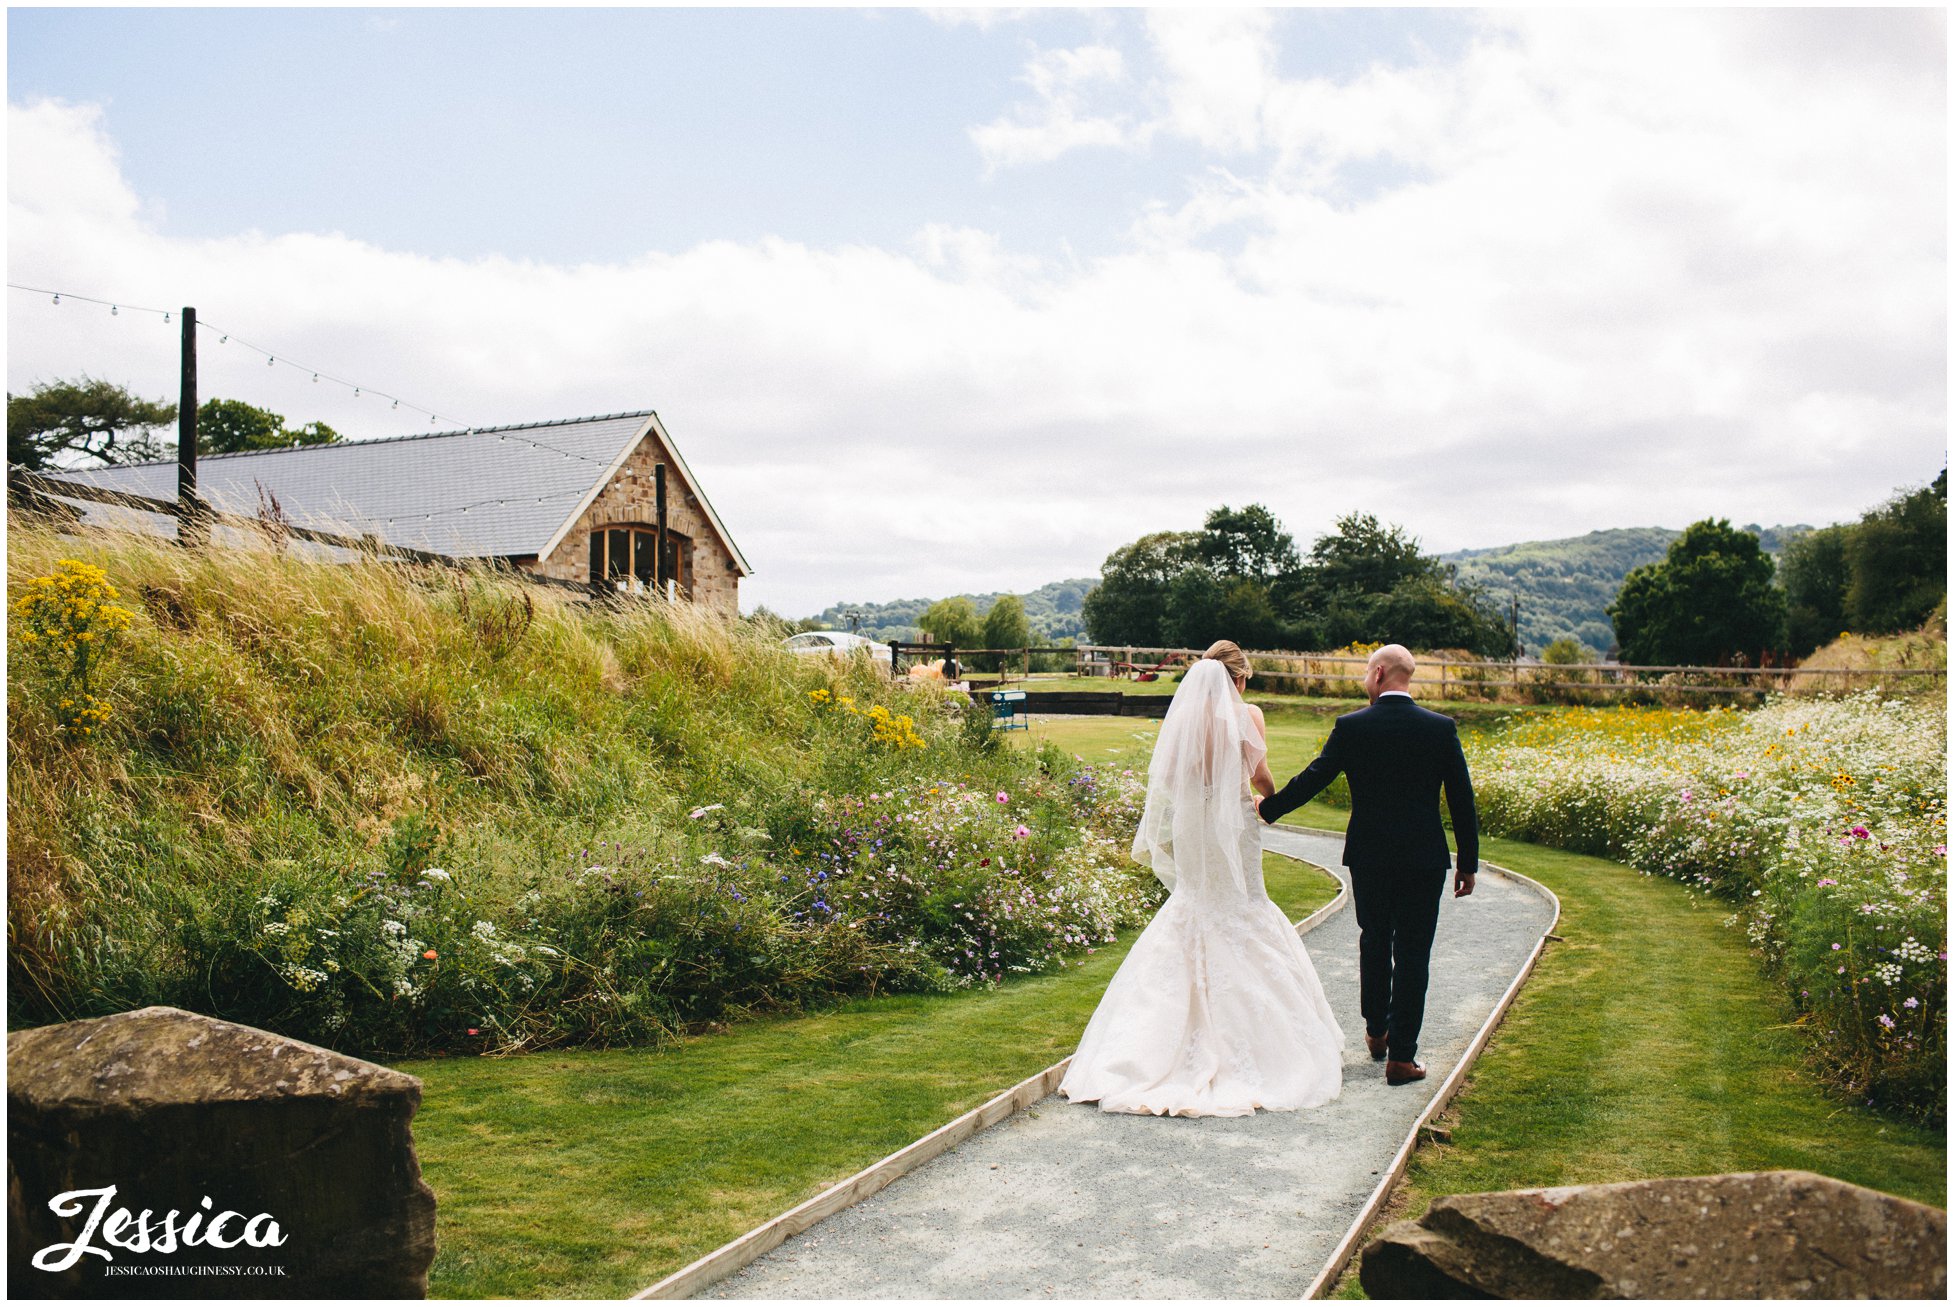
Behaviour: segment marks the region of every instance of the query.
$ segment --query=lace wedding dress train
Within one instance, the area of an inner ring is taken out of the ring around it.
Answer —
[[[1218,662],[1203,660],[1185,677],[1163,726],[1150,772],[1148,804],[1135,842],[1134,857],[1149,861],[1172,893],[1125,958],[1089,1023],[1059,1090],[1071,1101],[1096,1101],[1103,1111],[1198,1116],[1234,1116],[1318,1106],[1340,1095],[1344,1037],[1305,948],[1281,909],[1268,898],[1261,875],[1261,827],[1247,783],[1263,747]]]

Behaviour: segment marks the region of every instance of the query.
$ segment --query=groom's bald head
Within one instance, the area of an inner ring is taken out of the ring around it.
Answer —
[[[1415,659],[1408,649],[1398,644],[1387,644],[1374,651],[1369,657],[1367,665],[1367,682],[1375,677],[1373,693],[1396,690],[1408,690],[1416,667]]]

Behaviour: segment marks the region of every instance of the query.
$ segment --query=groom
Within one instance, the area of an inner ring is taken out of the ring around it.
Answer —
[[[1415,1059],[1428,982],[1430,954],[1450,858],[1438,808],[1438,790],[1443,786],[1459,851],[1454,897],[1472,894],[1478,863],[1476,807],[1454,720],[1416,706],[1408,692],[1416,662],[1405,647],[1391,643],[1369,657],[1364,684],[1372,706],[1338,718],[1318,758],[1279,791],[1259,803],[1259,813],[1268,824],[1312,799],[1341,772],[1347,775],[1352,804],[1343,859],[1350,872],[1360,939],[1361,1008],[1371,1058],[1384,1061],[1387,1084],[1398,1085],[1424,1079],[1427,1071]]]

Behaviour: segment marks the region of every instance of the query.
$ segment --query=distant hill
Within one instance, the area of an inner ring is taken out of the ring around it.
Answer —
[[[1084,596],[1099,583],[1095,576],[1053,582],[1021,595],[1029,624],[1036,638],[1050,642],[1084,638],[1082,607]],[[826,629],[851,630],[850,613],[860,614],[859,633],[880,640],[919,640],[921,631],[917,621],[935,599],[907,599],[881,603],[837,603],[812,618]],[[993,604],[1009,591],[966,595],[980,616],[987,613]]]
[[[1498,601],[1517,594],[1520,605],[1520,634],[1527,651],[1536,654],[1554,639],[1568,635],[1605,654],[1615,642],[1615,635],[1605,610],[1612,603],[1627,572],[1638,565],[1661,560],[1680,531],[1651,527],[1603,530],[1572,538],[1530,542],[1440,555],[1443,562],[1456,566],[1459,580],[1476,583]],[[1787,543],[1813,528],[1801,525],[1765,528],[1754,524],[1742,528],[1758,536],[1766,552],[1776,557]]]
[[[1604,529],[1578,537],[1457,551],[1439,557],[1456,568],[1460,580],[1476,583],[1503,605],[1511,595],[1519,596],[1521,639],[1528,651],[1535,654],[1556,638],[1568,634],[1605,655],[1616,639],[1605,609],[1613,601],[1629,569],[1661,559],[1680,532],[1666,527]],[[1087,577],[1054,582],[1021,596],[1034,634],[1041,640],[1085,639],[1082,602],[1099,579]],[[879,639],[919,640],[918,620],[934,599],[920,598],[880,603],[838,603],[813,617],[825,628],[851,630],[849,612],[860,614],[860,633]],[[1759,536],[1765,551],[1775,557],[1788,542],[1813,529],[1803,525],[1765,528],[1754,524],[1742,528]],[[981,616],[1006,592],[966,595]]]

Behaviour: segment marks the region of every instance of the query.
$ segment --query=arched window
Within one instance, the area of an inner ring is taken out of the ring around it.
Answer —
[[[662,566],[654,567],[657,542],[656,528],[632,524],[593,529],[589,536],[589,576],[592,584],[603,583],[622,591],[643,592],[672,580],[680,597],[690,598],[693,577],[692,540],[668,528],[665,534],[666,548]]]

